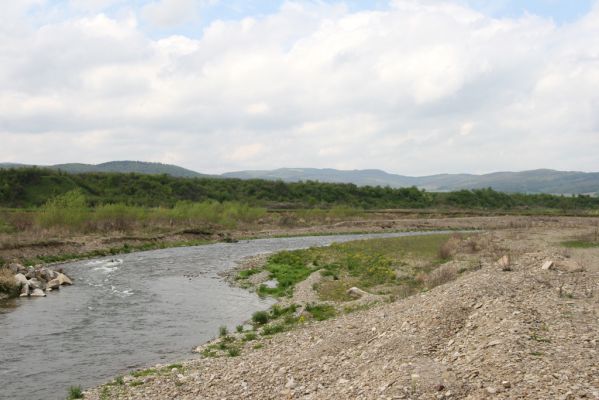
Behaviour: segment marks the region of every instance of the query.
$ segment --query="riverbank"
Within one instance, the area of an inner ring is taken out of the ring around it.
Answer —
[[[322,322],[308,321],[282,333],[261,337],[259,342],[246,341],[238,356],[210,357],[181,363],[171,368],[160,367],[134,379],[118,381],[87,391],[86,398],[94,399],[119,398],[178,399],[213,398],[427,398],[599,398],[598,337],[599,248],[595,246],[563,246],[562,242],[584,243],[594,231],[598,220],[565,218],[505,220],[485,221],[487,230],[492,223],[498,229],[484,233],[483,246],[474,253],[479,263],[477,267],[451,281],[411,296],[353,311]],[[499,264],[496,256],[500,249],[508,259]]]

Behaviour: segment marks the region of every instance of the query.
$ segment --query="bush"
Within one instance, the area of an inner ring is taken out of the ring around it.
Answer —
[[[73,230],[80,230],[89,219],[89,211],[87,207],[85,197],[81,191],[74,190],[49,200],[41,209],[38,215],[37,220],[38,224],[45,228],[56,227],[65,228]]]
[[[285,326],[281,324],[274,324],[270,325],[265,325],[262,331],[262,335],[271,335],[285,331]]]
[[[451,265],[442,265],[428,274],[424,279],[426,286],[430,289],[443,284],[451,281],[455,279],[457,275],[457,272],[455,267]]]
[[[259,325],[263,325],[267,323],[269,319],[269,315],[268,312],[264,311],[256,311],[252,316],[252,321],[257,324]]]
[[[143,221],[146,216],[146,210],[140,207],[129,206],[122,204],[107,204],[96,207],[93,214],[93,219],[96,229],[103,231],[125,231],[130,230],[135,226],[136,222]]]

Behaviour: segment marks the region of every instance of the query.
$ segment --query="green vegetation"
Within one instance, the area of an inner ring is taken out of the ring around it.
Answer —
[[[337,314],[334,306],[323,304],[310,304],[306,306],[306,311],[310,313],[314,319],[318,321],[322,321],[333,317]]]
[[[228,334],[228,330],[226,326],[220,326],[219,329],[219,336],[222,337],[226,337]]]
[[[269,318],[269,313],[265,311],[256,311],[252,316],[252,320],[255,324],[259,325],[263,325],[267,323],[270,317]]]
[[[136,378],[143,377],[156,374],[157,372],[157,370],[153,368],[149,368],[149,369],[142,370],[131,372],[131,375]]]
[[[321,300],[336,301],[345,301],[352,300],[346,292],[350,287],[355,286],[365,289],[371,289],[378,293],[399,294],[405,295],[420,289],[432,287],[451,279],[455,272],[447,270],[436,270],[437,266],[451,257],[460,239],[456,236],[435,234],[433,235],[409,236],[397,238],[373,239],[348,242],[329,246],[291,251],[282,251],[271,256],[263,268],[270,273],[270,279],[277,280],[277,287],[258,286],[257,291],[260,295],[279,297],[292,296],[295,285],[304,280],[315,271],[320,271],[325,278],[314,287]],[[260,314],[264,325],[273,315]],[[243,280],[245,275],[238,275],[238,280]]]
[[[14,297],[18,296],[20,287],[19,289],[18,285],[17,285],[12,271],[7,268],[0,266],[0,294],[5,294],[10,297]]]
[[[584,240],[572,240],[570,241],[561,242],[563,246],[569,248],[592,248],[599,247],[599,242]]]
[[[515,210],[530,211],[534,209],[552,209],[561,211],[584,210],[596,210],[599,206],[599,198],[583,195],[569,197],[543,194],[507,194],[488,189],[464,190],[446,193],[429,193],[414,187],[394,189],[389,187],[357,186],[352,184],[326,183],[312,181],[288,183],[280,181],[203,178],[177,178],[166,175],[153,175],[114,173],[94,173],[72,174],[37,168],[0,169],[0,207],[38,207],[47,203],[50,199],[74,190],[80,191],[92,206],[107,204],[122,204],[130,206],[157,207],[171,208],[183,201],[195,203],[209,201],[221,203],[232,202],[257,206],[307,208],[312,209],[320,207],[328,211],[307,211],[302,218],[310,218],[310,213],[316,213],[319,218],[324,215],[345,217],[359,213],[359,209],[448,207],[464,209]]]
[[[68,393],[67,400],[84,399],[83,394],[81,386],[71,386],[68,391]]]

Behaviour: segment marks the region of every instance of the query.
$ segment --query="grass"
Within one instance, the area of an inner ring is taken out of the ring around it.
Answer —
[[[220,326],[219,329],[219,336],[222,337],[226,337],[228,334],[228,330],[226,326]]]
[[[259,325],[263,325],[267,323],[270,318],[269,313],[266,311],[256,311],[252,316],[252,320],[255,324]]]
[[[13,272],[7,268],[0,267],[0,293],[5,293],[11,297],[16,297],[19,293],[19,287],[16,283]]]
[[[334,306],[323,304],[308,304],[305,309],[309,313],[310,313],[313,318],[318,321],[322,321],[333,317],[337,314]]]
[[[67,400],[83,399],[84,398],[83,393],[81,386],[72,386],[68,389],[68,393]]]
[[[428,279],[428,275],[434,271],[437,266],[451,258],[456,252],[462,238],[458,235],[439,234],[392,238],[360,240],[323,247],[280,252],[271,256],[264,267],[252,269],[251,275],[268,270],[270,279],[275,279],[278,283],[277,287],[269,287],[261,284],[257,289],[258,294],[263,296],[284,297],[292,296],[295,285],[304,280],[315,271],[320,271],[324,278],[315,288],[321,301],[348,301],[352,299],[347,295],[347,290],[354,285],[362,289],[375,289],[373,293],[395,292],[399,295],[433,287],[452,279],[458,274],[453,271],[447,270],[439,271]],[[237,276],[242,281],[247,274]]]
[[[581,240],[574,240],[562,242],[562,246],[566,247],[567,248],[583,248],[581,249],[590,248],[594,248],[599,247],[599,242],[587,240]]]
[[[138,371],[131,372],[131,376],[138,378],[156,374],[158,372],[157,370],[153,368],[151,368],[147,369]]]

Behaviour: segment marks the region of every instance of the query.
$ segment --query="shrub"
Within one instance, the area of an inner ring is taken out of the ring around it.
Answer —
[[[256,333],[254,332],[247,332],[244,337],[243,340],[244,341],[251,341],[256,339],[257,337]]]
[[[426,286],[430,289],[453,280],[456,278],[457,274],[456,268],[451,265],[442,265],[428,274],[424,279]]]
[[[236,330],[238,333],[242,333],[244,329],[243,325],[238,325],[236,326]]]
[[[257,324],[259,325],[263,325],[267,323],[269,319],[269,315],[268,312],[264,311],[256,311],[252,316],[252,321]]]
[[[54,227],[66,228],[73,230],[77,230],[81,229],[89,218],[89,211],[87,207],[85,197],[81,191],[74,190],[53,198],[47,201],[38,214],[37,221],[39,225],[45,228]]]

